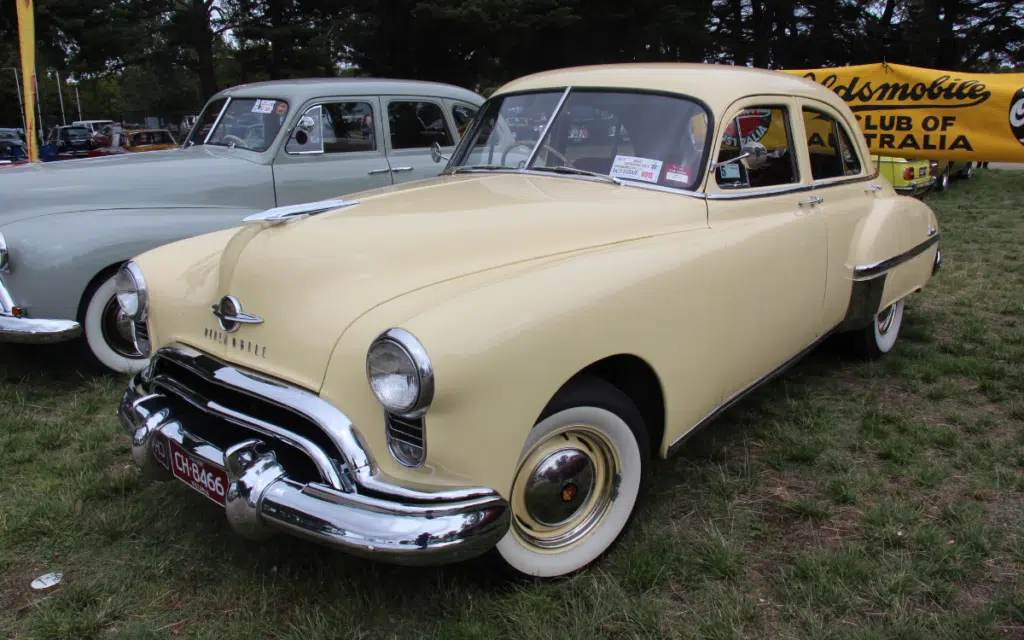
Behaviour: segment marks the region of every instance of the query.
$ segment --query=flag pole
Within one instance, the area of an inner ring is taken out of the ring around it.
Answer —
[[[35,54],[34,13],[33,0],[16,0],[18,26],[24,100],[23,113],[28,156],[31,162],[38,162],[38,146],[40,138],[36,138],[36,125],[33,107],[37,105],[37,85],[35,71]],[[41,116],[39,126],[42,127]]]

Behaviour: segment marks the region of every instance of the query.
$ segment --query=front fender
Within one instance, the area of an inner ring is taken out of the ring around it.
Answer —
[[[408,294],[367,312],[345,331],[332,356],[320,395],[351,417],[385,473],[414,487],[487,486],[507,498],[522,446],[545,405],[565,382],[588,365],[615,354],[632,354],[651,364],[666,391],[666,439],[689,427],[721,401],[720,343],[709,338],[723,319],[705,310],[723,308],[728,287],[708,286],[721,276],[723,254],[712,230],[695,230],[510,267],[497,273],[478,274]],[[402,468],[386,451],[383,412],[366,383],[365,358],[369,343],[392,325],[406,328],[424,344],[435,371],[435,400],[425,418],[427,461],[421,469]]]
[[[26,308],[32,317],[76,320],[80,302],[87,286],[103,269],[127,260],[147,250],[182,239],[238,225],[243,217],[256,211],[252,209],[221,207],[194,208],[112,209],[45,215],[20,220],[4,226],[2,230],[10,250],[11,270],[2,276],[17,305]]]

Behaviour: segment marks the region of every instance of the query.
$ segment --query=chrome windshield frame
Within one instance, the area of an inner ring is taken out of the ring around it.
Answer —
[[[225,112],[230,104],[233,100],[233,97],[227,96],[226,100],[212,126],[210,130],[204,138],[202,144],[204,145],[208,144],[209,139],[217,128]]]
[[[524,169],[530,167],[550,128],[555,119],[560,112],[571,91],[572,86],[567,86],[555,107],[550,117],[545,124],[544,130],[540,134],[537,141],[523,167]]]

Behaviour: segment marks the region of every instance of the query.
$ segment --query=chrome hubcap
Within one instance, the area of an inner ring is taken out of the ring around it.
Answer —
[[[110,348],[123,357],[137,359],[142,357],[135,347],[131,332],[130,320],[121,310],[115,297],[106,303],[101,320],[101,329],[104,340]]]
[[[599,524],[614,502],[614,487],[619,477],[620,463],[613,446],[604,434],[590,427],[580,425],[564,428],[536,444],[527,454],[520,466],[512,490],[513,534],[525,545],[539,551],[561,550],[582,540]]]
[[[897,304],[893,304],[877,315],[876,320],[877,327],[880,335],[886,335],[891,328],[896,315]]]

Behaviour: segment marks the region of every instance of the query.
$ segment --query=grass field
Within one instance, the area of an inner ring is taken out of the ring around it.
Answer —
[[[946,267],[928,289],[910,299],[896,352],[876,363],[853,362],[830,343],[727,414],[692,442],[681,456],[655,465],[651,491],[627,537],[603,562],[579,575],[555,582],[500,582],[476,563],[428,570],[371,564],[285,537],[260,546],[235,537],[214,505],[176,483],[143,484],[130,462],[127,439],[113,414],[124,384],[119,378],[86,376],[70,370],[65,349],[0,349],[5,381],[0,384],[0,637],[27,638],[548,638],[593,640],[597,638],[1024,638],[1024,260],[1024,173],[989,170],[926,198],[939,216]],[[29,590],[29,581],[48,571],[63,571],[64,582],[48,594]]]

